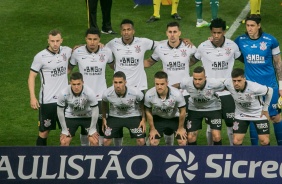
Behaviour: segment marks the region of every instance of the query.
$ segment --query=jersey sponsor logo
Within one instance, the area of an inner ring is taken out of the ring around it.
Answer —
[[[245,95],[245,99],[249,101],[252,101],[252,97],[253,95],[248,93],[246,94]]]
[[[265,63],[265,59],[264,56],[260,56],[259,54],[248,54],[246,57],[247,62],[252,64],[256,64]]]
[[[264,51],[265,50],[267,49],[267,43],[265,42],[261,42],[260,45],[260,50]]]
[[[44,119],[44,126],[47,127],[51,126],[51,120],[50,119],[46,119],[45,121]]]
[[[51,72],[51,77],[57,77],[68,74],[66,72],[66,70],[67,72],[66,67],[62,66],[58,68],[54,68]]]
[[[128,110],[135,107],[133,106],[129,104],[130,105],[123,105],[125,104],[119,106],[115,106],[118,110],[123,111],[130,111]]]
[[[142,128],[134,128],[130,129],[130,130],[132,134],[137,134],[138,137],[138,135],[141,136],[142,135],[143,131],[142,132]],[[140,134],[141,132],[141,135]]]
[[[244,103],[242,102],[238,102],[239,105],[244,108],[247,108],[251,107],[251,103],[249,102]]]
[[[258,118],[255,116],[248,115],[241,113],[240,113],[240,117],[245,117],[254,118]]]
[[[239,128],[239,122],[235,121],[234,123],[233,121],[233,130],[238,130]]]
[[[258,47],[254,44],[250,47],[256,49]]]
[[[84,70],[84,75],[102,75],[102,71],[103,69],[97,66],[86,66]]]
[[[176,61],[172,62],[168,62],[167,66],[167,70],[169,71],[172,71],[185,70],[185,63],[183,63],[179,61]]]
[[[111,134],[112,128],[108,127],[105,129],[105,133],[103,133],[107,136],[110,136]]]
[[[229,118],[234,118],[235,117],[235,113],[226,113],[226,117]]]
[[[209,99],[204,97],[202,98],[193,98],[193,101],[197,103],[205,103],[211,100]]]
[[[162,106],[164,107],[154,107],[154,109],[156,112],[168,114],[173,112],[174,108],[168,107]]]
[[[258,127],[256,128],[261,129],[268,129],[269,127],[268,128],[268,123],[260,123],[255,125]]]
[[[142,46],[139,45],[135,46],[135,51],[136,53],[140,53],[141,51],[141,47]]]
[[[74,100],[73,102],[68,105],[70,106],[74,106],[72,107],[74,111],[79,112],[77,111],[81,111],[85,109],[85,105],[87,104],[87,99],[82,97],[83,98],[79,98],[79,97],[75,99]]]
[[[212,70],[227,70],[228,68],[228,62],[224,61],[214,61],[212,64]]]
[[[164,53],[164,55],[168,55],[170,53]]]
[[[211,122],[211,124],[216,125],[221,125],[221,119],[212,119]]]
[[[134,57],[122,57],[121,61],[120,59],[120,64],[118,65],[123,66],[138,66],[139,64],[139,59],[135,59]]]

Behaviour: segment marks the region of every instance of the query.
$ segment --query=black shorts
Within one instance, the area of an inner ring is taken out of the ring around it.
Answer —
[[[171,135],[171,134],[176,132],[178,128],[179,124],[179,117],[177,117],[169,119],[160,117],[161,116],[154,115],[153,118],[155,129],[157,130],[161,137],[160,138],[157,134],[155,137],[155,139],[160,139],[162,137],[163,133],[166,135]],[[182,138],[178,135],[177,135],[176,139],[180,139]]]
[[[186,127],[187,132],[191,132],[196,131],[202,129],[202,122],[204,118],[206,118],[210,119],[210,125],[211,129],[216,130],[221,130],[222,124],[222,117],[221,110],[207,111],[197,111],[189,110],[188,113],[188,120],[185,127]]]
[[[258,134],[258,135],[269,134],[270,130],[269,129],[269,124],[268,120],[252,121],[245,120],[241,120],[235,119],[234,123],[233,124],[233,133],[242,134],[246,134],[247,130],[249,126],[250,122],[253,122],[255,126],[256,130]]]
[[[57,123],[59,128],[61,129],[61,128],[57,114],[57,103],[51,103],[49,104],[40,104],[39,113],[39,121],[38,123],[39,131],[42,132],[49,130],[55,130],[56,128],[56,123]]]
[[[138,128],[141,120],[142,119],[141,115],[140,117],[138,116],[125,118],[113,117],[109,116],[107,120],[107,124],[108,128],[105,130],[104,134],[104,138],[109,139],[114,138],[118,138],[120,135],[120,131],[122,131],[124,127],[128,128],[130,133],[131,138],[144,138],[146,135],[142,132],[142,128]]]
[[[75,135],[75,133],[80,126],[81,128],[81,133],[82,131],[87,133],[86,135],[88,134],[91,123],[91,118],[65,118],[66,122],[66,125],[71,136],[74,137]]]
[[[227,127],[231,127],[233,126],[235,110],[235,103],[233,98],[231,94],[228,95],[220,96],[219,97],[221,101],[222,109],[223,110],[221,110],[223,118],[225,122]]]

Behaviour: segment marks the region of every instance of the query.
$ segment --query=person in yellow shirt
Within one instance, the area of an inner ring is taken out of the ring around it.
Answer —
[[[147,24],[148,23],[154,22],[160,19],[160,10],[161,0],[153,0],[153,4],[154,12],[152,16],[147,20]],[[171,17],[176,20],[181,20],[181,18],[177,12],[178,4],[179,4],[179,0],[171,0],[172,9],[171,12]]]
[[[259,15],[260,17],[261,2],[261,0],[250,0],[250,14],[252,14]],[[245,19],[240,22],[241,23],[245,24],[243,23],[245,23]]]

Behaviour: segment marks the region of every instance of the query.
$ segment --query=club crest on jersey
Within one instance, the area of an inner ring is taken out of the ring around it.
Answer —
[[[229,56],[231,53],[231,48],[227,48],[225,49],[226,53],[225,54]]]
[[[181,51],[181,55],[182,57],[186,57],[187,55],[186,50],[184,48],[183,50],[179,50]]]
[[[239,122],[236,122],[236,120],[233,124],[233,130],[238,130],[239,128]]]
[[[112,129],[109,127],[108,126],[105,130],[105,133],[103,133],[107,136],[110,136],[111,134]]]
[[[246,100],[251,101],[252,99],[252,94],[245,94],[245,96]]]
[[[128,100],[128,105],[130,105],[134,104],[134,101],[136,100],[132,99],[128,99],[127,102]]]
[[[260,50],[264,51],[265,50],[267,49],[267,43],[265,42],[261,42],[260,45]]]
[[[60,56],[62,56],[64,61],[67,61],[66,53],[64,53]]]
[[[186,127],[188,128],[186,129],[191,129],[192,127],[192,121],[189,121],[188,119],[187,123]]]
[[[212,90],[206,90],[205,96],[212,96]]]
[[[136,45],[138,46],[135,46],[135,51],[136,53],[140,53],[141,51],[141,50],[140,46]]]
[[[98,55],[100,56],[99,60],[100,62],[104,62],[105,60],[105,55],[103,54]]]
[[[45,127],[49,127],[51,124],[51,120],[50,119],[46,119],[45,121],[44,119],[44,125]]]

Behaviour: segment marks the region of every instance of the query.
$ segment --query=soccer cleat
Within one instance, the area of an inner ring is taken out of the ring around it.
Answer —
[[[176,13],[170,16],[176,20],[181,20],[181,17]]]
[[[245,24],[245,19],[243,19],[243,20],[238,23]]]
[[[145,22],[149,23],[154,22],[159,20],[160,18],[153,16],[152,16]]]
[[[282,97],[280,96],[277,103],[277,107],[280,109],[282,109]]]
[[[196,25],[197,28],[206,27],[210,26],[210,23],[207,22],[203,20],[202,22],[197,22]]]
[[[117,34],[115,31],[111,30],[105,31],[101,30],[101,33],[106,34]]]

